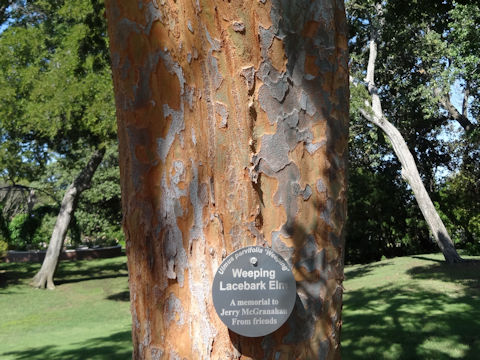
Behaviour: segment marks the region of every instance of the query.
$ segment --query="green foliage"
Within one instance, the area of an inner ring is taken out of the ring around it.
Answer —
[[[8,242],[2,237],[4,236],[0,236],[0,259],[5,256],[6,256],[8,248]]]
[[[465,245],[465,252],[467,255],[476,256],[480,256],[480,241],[477,241],[473,243],[469,243]]]
[[[9,234],[9,248],[13,250],[36,250],[43,249],[47,246],[52,232],[55,219],[55,209],[49,206],[43,206],[36,209],[31,213],[21,213],[16,215],[10,222],[8,226]]]
[[[345,261],[350,264],[355,263],[366,263],[380,260],[382,256],[391,257],[431,251],[435,249],[435,245],[429,236],[428,229],[418,208],[411,194],[404,183],[399,180],[399,164],[377,160],[373,157],[368,165],[361,166],[351,158],[351,165],[349,175],[349,209],[347,223],[347,239]]]
[[[11,14],[11,23],[1,35],[0,44],[2,51],[0,66],[4,83],[1,91],[11,96],[2,97],[4,111],[21,110],[18,114],[10,112],[11,118],[6,121],[6,125],[20,124],[20,131],[35,131],[35,137],[44,140],[58,138],[60,132],[71,142],[85,135],[91,139],[113,136],[115,131],[112,85],[111,81],[105,32],[106,28],[105,21],[91,21],[102,17],[103,7],[97,1],[81,0],[76,2],[62,1],[28,1]],[[91,44],[92,39],[98,40]],[[92,3],[98,7],[93,8]]]
[[[34,232],[32,242],[37,250],[44,250],[48,246],[53,230],[56,221],[56,217],[58,213],[58,209],[55,207],[45,206],[43,214],[39,212],[35,212],[35,216],[39,216],[39,221],[37,222],[37,226]]]
[[[480,167],[465,166],[460,172],[449,177],[443,185],[440,191],[441,204],[445,204],[441,208],[447,219],[446,223],[449,228],[456,243],[461,247],[465,248],[469,254],[474,255],[480,254],[480,184],[478,180],[480,177]]]
[[[12,220],[9,225],[10,239],[10,248],[17,250],[27,250],[27,244],[31,244],[32,230],[31,226],[34,225],[30,218],[28,214],[23,213],[15,216]]]
[[[92,187],[84,192],[75,215],[76,221],[76,226],[81,230],[78,238],[81,243],[93,246],[97,245],[102,246],[109,246],[124,242],[123,233],[121,229],[121,200],[119,178],[118,155],[116,146],[111,146],[107,151],[103,161],[92,179]]]
[[[25,2],[13,7],[10,13],[9,25],[0,35],[0,159],[4,177],[14,181],[21,179],[37,179],[52,156],[59,155],[73,162],[81,160],[90,153],[90,147],[104,146],[107,142],[116,141],[116,127],[111,76],[106,38],[106,26],[103,17],[103,2],[86,0],[74,1],[47,1],[37,0]]]
[[[123,234],[121,230],[121,203],[119,179],[118,156],[115,144],[108,148],[104,159],[93,178],[91,188],[85,191],[79,201],[70,228],[65,245],[74,248],[81,245],[96,246],[109,246],[124,243]],[[28,227],[17,226],[18,230],[28,235],[17,235],[10,247],[17,249],[42,249],[48,244],[55,222],[59,207],[59,203],[44,193],[38,191],[37,202],[30,219],[26,224],[31,227],[29,231],[24,230]],[[60,199],[72,180],[72,172],[79,172],[81,165],[72,169],[69,161],[64,158],[59,157],[45,167],[45,174],[38,182],[37,186],[41,186],[49,193],[54,193]],[[22,208],[21,214],[25,214],[26,208]],[[25,194],[22,192],[13,192],[17,194]]]
[[[480,83],[480,28],[478,25],[480,22],[480,5],[477,1],[467,2],[460,2],[460,0],[450,12],[451,19],[449,23],[450,28],[449,37],[451,41],[448,50],[449,58],[454,59],[455,73],[456,77],[463,80],[464,85],[475,99],[471,104],[470,114],[477,119],[477,125],[480,117],[480,104],[478,104],[478,98]]]
[[[116,122],[103,0],[82,0],[76,1],[54,0],[13,0],[5,4],[10,6],[6,12],[4,3],[0,2],[0,16],[4,16],[8,24],[0,33],[0,169],[0,176],[9,184],[31,184],[55,196],[57,203],[44,197],[38,203],[58,208],[58,200],[89,157],[94,147],[113,148],[116,143]],[[70,232],[69,236],[73,245],[79,244],[84,237],[95,237],[109,243],[119,229],[120,215],[118,177],[118,164],[110,160],[102,165],[104,173],[111,173],[95,181],[91,193],[85,201],[80,200],[76,226]],[[28,218],[24,216],[14,220],[12,226],[15,230],[11,246],[18,248],[34,248],[48,242],[54,222],[53,214],[37,218],[31,213]]]

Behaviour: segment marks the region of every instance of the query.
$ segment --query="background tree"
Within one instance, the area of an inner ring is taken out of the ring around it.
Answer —
[[[352,56],[351,65],[358,82],[366,77],[370,50],[369,46],[373,31],[377,37],[373,39],[376,46],[375,89],[385,117],[400,131],[417,163],[421,178],[438,209],[440,182],[438,181],[447,169],[455,174],[463,162],[463,157],[453,157],[452,148],[455,136],[450,135],[449,130],[452,121],[460,123],[442,103],[438,95],[440,91],[448,94],[456,83],[462,79],[458,67],[464,60],[456,54],[459,48],[465,48],[466,43],[453,36],[454,30],[461,22],[460,18],[455,19],[453,14],[464,6],[454,2],[423,2],[413,3],[407,8],[402,1],[388,1],[381,4],[374,1],[349,1],[347,5],[351,27],[350,43]],[[351,92],[355,97],[353,109],[361,108],[370,96],[367,92],[355,89]],[[468,134],[477,122],[470,111],[469,119],[463,121],[464,125],[468,123],[462,136],[468,136],[473,140],[471,147],[478,148],[478,142]],[[379,158],[381,163],[394,163],[401,170],[391,151],[380,146]],[[470,102],[476,95],[469,93]],[[441,208],[448,208],[449,204],[443,204]],[[373,146],[359,144],[364,148]],[[442,212],[441,217],[447,219]],[[475,48],[469,45],[470,50]]]
[[[134,358],[154,359],[163,357],[200,359],[299,358],[339,359],[343,268],[345,201],[345,178],[348,111],[348,80],[346,22],[342,1],[205,1],[194,3],[187,1],[139,2],[107,1],[107,11],[119,130],[122,197],[129,269],[133,324]],[[283,255],[292,266],[297,281],[299,298],[291,319],[274,334],[261,338],[244,338],[228,331],[214,312],[210,292],[214,273],[225,256],[240,247],[253,244],[271,247]]]
[[[91,179],[107,148],[115,139],[115,126],[113,100],[104,22],[102,18],[102,3],[88,0],[75,2],[33,0],[12,2],[6,12],[8,16],[7,25],[0,38],[0,100],[1,104],[0,117],[2,134],[0,142],[0,154],[5,165],[4,176],[12,182],[22,179],[38,179],[45,171],[45,166],[56,157],[69,163],[70,170],[82,164],[83,168],[65,193],[55,227],[49,244],[50,248],[43,266],[33,281],[34,286],[45,287],[54,288],[52,279],[59,253],[64,241],[68,227],[82,191],[90,186]]]
[[[121,227],[121,203],[118,158],[118,146],[116,143],[106,149],[106,153],[93,178],[92,179],[92,187],[84,192],[79,202],[75,215],[74,234],[71,235],[75,242],[91,246],[101,245],[106,246],[110,246],[120,244],[124,245],[124,236]]]

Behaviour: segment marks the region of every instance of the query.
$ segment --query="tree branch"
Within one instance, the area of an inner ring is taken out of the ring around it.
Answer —
[[[7,190],[29,191],[32,190],[38,191],[46,195],[51,198],[59,205],[60,205],[60,201],[52,194],[40,188],[29,186],[14,184],[15,185],[11,185],[0,187],[0,191]]]
[[[442,95],[442,94],[439,88],[435,88],[434,93],[438,99],[440,104],[445,108],[451,117],[459,123],[466,132],[472,131],[476,126],[465,116],[466,108],[464,108],[464,114],[461,114],[450,101],[450,95]]]
[[[470,93],[469,85],[467,81],[465,89],[464,94],[462,105],[462,115],[466,117],[467,117],[468,111],[468,100]]]

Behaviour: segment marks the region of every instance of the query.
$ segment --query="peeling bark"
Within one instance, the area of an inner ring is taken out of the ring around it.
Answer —
[[[343,271],[344,230],[346,210],[346,149],[348,138],[348,78],[346,24],[343,2],[334,0],[285,2],[277,0],[269,1],[122,1],[108,0],[106,4],[118,122],[122,195],[129,272],[133,329],[134,359],[278,359],[302,358],[338,359],[340,355],[340,337]],[[210,295],[214,274],[223,259],[238,248],[249,245],[267,246],[282,254],[292,266],[298,289],[298,299],[292,317],[276,333],[260,338],[246,338],[230,332],[216,315]]]
[[[419,174],[415,161],[403,137],[396,127],[387,120],[383,112],[374,79],[375,64],[377,53],[377,47],[374,35],[370,40],[369,49],[369,57],[367,71],[366,81],[371,98],[371,104],[366,103],[366,109],[361,109],[360,111],[364,118],[372,123],[382,129],[389,139],[396,155],[402,166],[402,177],[410,184],[416,200],[423,215],[437,244],[441,250],[445,258],[448,263],[454,263],[461,262],[462,259],[457,252],[451,239],[427,192]]]
[[[59,257],[65,240],[70,222],[76,208],[78,200],[82,192],[88,189],[91,185],[91,180],[96,170],[103,158],[105,150],[101,149],[94,152],[86,166],[82,170],[67,189],[62,200],[59,213],[57,217],[45,258],[39,271],[32,280],[31,285],[38,288],[47,288],[53,290],[55,287],[53,279],[57,266]]]

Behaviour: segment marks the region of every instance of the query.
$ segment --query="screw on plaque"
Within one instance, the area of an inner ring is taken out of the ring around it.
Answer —
[[[256,257],[252,257],[251,259],[250,257],[250,262],[253,266],[257,266],[258,262],[258,259]]]

